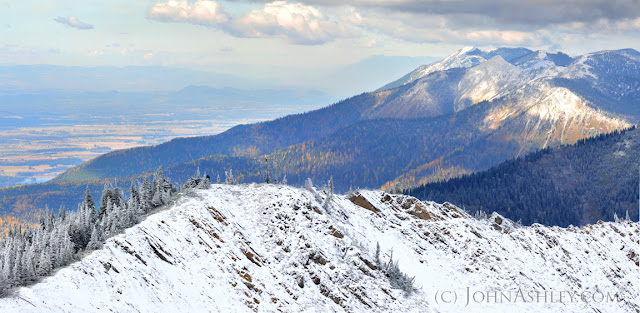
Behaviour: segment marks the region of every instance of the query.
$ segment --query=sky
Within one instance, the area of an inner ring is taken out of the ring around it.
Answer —
[[[573,55],[599,50],[621,48],[640,49],[640,0],[535,0],[481,0],[344,0],[266,1],[247,0],[225,1],[197,0],[56,0],[0,1],[0,64],[45,64],[91,66],[157,65],[224,72],[243,72],[247,75],[258,75],[274,71],[313,70],[350,64],[374,55],[403,56],[445,56],[464,46],[492,47],[505,46],[523,46],[533,49],[560,50]]]

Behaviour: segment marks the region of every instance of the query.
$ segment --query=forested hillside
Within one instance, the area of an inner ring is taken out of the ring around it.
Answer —
[[[239,125],[219,135],[183,138],[178,138],[156,146],[148,146],[116,151],[100,156],[66,172],[54,179],[58,181],[71,181],[110,178],[127,178],[140,175],[152,171],[160,166],[167,167],[176,164],[214,155],[245,156],[251,157],[271,153],[279,149],[305,141],[319,139],[361,119],[364,110],[378,101],[377,96],[373,94],[363,94],[342,101],[330,106],[307,113],[287,116],[271,121],[249,125]]]
[[[421,199],[437,201],[449,201],[472,212],[483,210],[489,213],[495,211],[514,220],[521,219],[524,224],[539,223],[546,225],[582,225],[600,220],[614,220],[616,215],[620,218],[624,218],[628,212],[632,220],[638,220],[640,160],[640,129],[633,127],[628,130],[581,140],[577,144],[555,148],[546,148],[523,157],[510,160],[488,170],[445,181],[426,184],[407,192]]]

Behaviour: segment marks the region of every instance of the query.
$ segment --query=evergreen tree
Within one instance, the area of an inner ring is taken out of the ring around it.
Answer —
[[[207,175],[205,175],[204,178],[201,179],[198,185],[198,188],[201,189],[209,189],[211,188],[211,184],[210,177]]]
[[[63,208],[56,215],[46,207],[44,213],[39,217],[40,225],[39,229],[23,231],[20,225],[9,230],[7,235],[0,239],[0,294],[10,287],[23,285],[43,276],[48,275],[56,268],[67,265],[75,259],[77,254],[88,249],[99,249],[106,238],[136,224],[140,219],[143,200],[143,191],[152,189],[144,189],[145,185],[151,186],[147,178],[138,191],[132,183],[129,199],[125,199],[123,192],[117,187],[113,189],[106,186],[101,199],[100,215],[96,213],[94,203],[88,189],[82,202],[78,203],[78,211],[70,212]],[[162,178],[162,174],[158,173],[154,181],[160,202],[168,203],[174,188],[167,179]]]
[[[99,209],[98,214],[101,218],[105,213],[107,208],[107,202],[113,200],[113,192],[105,183],[101,199],[101,204]]]
[[[85,198],[83,202],[84,207],[89,210],[94,211],[95,211],[95,202],[94,202],[90,192],[89,186],[87,185],[85,193]]]
[[[0,266],[0,296],[4,295],[5,294],[7,289],[9,288],[7,279],[6,278],[3,274],[3,269],[1,265]]]
[[[153,195],[153,190],[151,184],[149,180],[149,177],[145,177],[145,178],[141,187],[140,188],[141,201],[143,210],[145,213],[149,211],[152,207],[151,203]]]
[[[39,261],[38,264],[39,264],[38,269],[38,275],[40,276],[44,276],[48,275],[51,271],[53,267],[53,266],[49,249],[43,249],[40,255]]]
[[[103,239],[103,235],[101,231],[102,227],[93,227],[92,233],[91,234],[91,238],[87,247],[88,250],[93,250],[100,249],[102,246]]]
[[[630,222],[631,221],[628,210],[626,210],[626,214],[625,219],[626,222]]]
[[[237,183],[236,179],[234,178],[232,169],[230,167],[229,171],[225,171],[225,183],[231,185],[233,185]]]

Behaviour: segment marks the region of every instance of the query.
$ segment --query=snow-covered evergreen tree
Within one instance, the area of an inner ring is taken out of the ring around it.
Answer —
[[[117,234],[139,222],[143,213],[153,208],[152,197],[156,197],[157,203],[168,204],[175,187],[164,177],[159,169],[154,176],[154,190],[148,178],[137,188],[132,184],[129,193],[129,199],[125,199],[124,193],[117,187],[112,188],[105,184],[98,211],[88,188],[86,190],[84,200],[78,204],[77,211],[71,212],[62,207],[57,215],[46,207],[39,219],[40,224],[38,229],[24,231],[19,226],[11,229],[0,241],[0,295],[9,288],[32,282],[43,276],[49,275],[54,269],[68,264],[77,258],[77,254],[86,250],[99,249],[108,237]],[[207,177],[201,180],[200,187],[204,188],[210,181]]]
[[[142,208],[145,213],[149,211],[152,207],[151,202],[153,195],[153,190],[150,182],[149,177],[145,177],[142,184],[140,188],[141,204]]]
[[[626,222],[631,222],[631,221],[628,210],[626,210],[626,214],[625,219]]]
[[[45,276],[49,274],[53,268],[53,266],[49,249],[47,248],[46,248],[41,251],[38,263],[38,275],[41,276]]]
[[[211,187],[211,183],[210,178],[209,176],[205,174],[205,175],[200,181],[198,185],[198,188],[201,189],[210,189]]]
[[[230,167],[229,171],[225,171],[225,183],[228,184],[232,185],[237,184],[237,180],[234,178],[232,169]]]
[[[99,227],[94,226],[91,234],[91,238],[87,247],[88,250],[94,250],[99,249],[102,247],[102,243],[104,239],[104,236],[102,232],[102,228],[98,226]]]

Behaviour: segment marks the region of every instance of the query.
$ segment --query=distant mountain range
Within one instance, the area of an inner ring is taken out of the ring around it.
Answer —
[[[179,90],[189,85],[208,86],[219,89],[232,88],[245,90],[268,89],[298,89],[299,94],[312,90],[321,90],[337,99],[364,91],[370,91],[394,78],[399,76],[422,64],[437,61],[436,57],[416,57],[375,55],[350,64],[327,67],[312,66],[308,69],[302,70],[298,67],[285,67],[263,66],[254,64],[234,65],[217,68],[203,68],[193,69],[159,66],[99,66],[95,67],[44,65],[0,65],[0,95],[6,93],[11,94],[40,93],[44,91],[83,92],[100,92],[116,90],[122,92],[157,92],[164,93]]]
[[[18,203],[29,205],[31,191],[47,189],[51,194],[73,192],[68,189],[63,192],[61,186],[80,186],[93,179],[100,185],[105,181],[138,179],[161,165],[174,181],[183,181],[199,168],[216,176],[231,168],[242,181],[262,181],[268,171],[278,179],[286,175],[289,183],[300,185],[308,177],[320,182],[333,177],[337,190],[359,187],[387,188],[394,185],[413,186],[486,169],[508,159],[543,148],[574,143],[581,139],[630,127],[640,121],[640,67],[639,52],[631,49],[596,52],[574,57],[558,52],[533,51],[522,48],[505,48],[490,50],[465,48],[439,62],[419,68],[402,78],[374,92],[361,94],[316,111],[284,117],[273,121],[249,125],[241,125],[219,135],[176,139],[160,145],[117,151],[96,158],[64,173],[47,186],[23,187],[22,191],[0,190],[2,210]]]
[[[634,128],[626,131],[603,135],[583,140],[573,145],[544,149],[520,158],[510,160],[488,170],[441,182],[426,184],[407,192],[422,199],[437,201],[447,201],[471,211],[495,211],[509,218],[521,219],[524,224],[536,223],[566,226],[571,225],[582,225],[599,220],[614,221],[616,215],[621,219],[626,217],[627,211],[632,220],[638,220],[640,164],[640,129]]]

